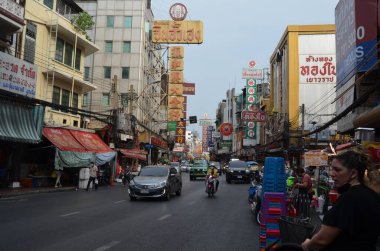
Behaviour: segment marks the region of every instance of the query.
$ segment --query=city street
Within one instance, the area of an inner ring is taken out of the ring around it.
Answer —
[[[190,181],[188,173],[182,173],[183,183],[182,196],[172,196],[171,201],[153,200],[139,200],[135,202],[129,201],[127,190],[119,185],[112,187],[101,187],[96,191],[87,192],[82,190],[57,193],[48,193],[9,198],[0,200],[1,241],[0,250],[98,250],[243,250],[258,250],[259,243],[258,238],[259,227],[255,222],[248,209],[247,200],[249,184],[226,184],[224,175],[220,179],[219,191],[214,198],[208,198],[204,190],[204,180]]]

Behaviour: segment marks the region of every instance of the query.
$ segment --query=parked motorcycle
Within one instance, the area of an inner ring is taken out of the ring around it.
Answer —
[[[214,177],[211,174],[208,178],[207,176],[206,183],[206,192],[208,195],[208,197],[213,197],[216,192],[215,185],[216,182]]]
[[[261,182],[252,179],[250,188],[248,189],[249,195],[248,202],[249,200],[249,208],[251,212],[255,217],[256,222],[259,224],[261,224],[261,202],[262,186]]]

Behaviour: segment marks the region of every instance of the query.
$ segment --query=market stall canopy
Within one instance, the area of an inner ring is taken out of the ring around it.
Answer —
[[[77,141],[73,136],[68,129],[58,128],[49,127],[45,127],[44,129],[43,127],[43,135],[53,144],[60,150],[62,151],[83,152],[88,152],[88,150]]]
[[[130,158],[138,159],[142,160],[146,160],[146,155],[149,154],[145,151],[138,149],[118,149],[125,157]]]
[[[113,152],[113,150],[109,148],[109,146],[102,141],[99,136],[93,133],[86,132],[82,131],[70,130],[70,132],[78,142],[82,145],[89,151],[98,153]]]
[[[3,140],[15,142],[29,143],[33,143],[35,144],[41,142],[41,135],[37,132],[39,132],[39,128],[35,122],[33,115],[34,109],[33,107],[25,105],[20,105],[13,103],[2,102],[0,104],[0,139]]]

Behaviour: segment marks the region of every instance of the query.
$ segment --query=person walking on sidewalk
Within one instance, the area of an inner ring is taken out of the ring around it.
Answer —
[[[55,170],[56,174],[56,179],[55,188],[62,187],[61,180],[61,178],[63,170]]]
[[[89,173],[90,175],[86,190],[87,192],[89,189],[90,184],[92,181],[93,185],[93,189],[96,190],[97,190],[97,176],[98,168],[93,161],[89,170]]]

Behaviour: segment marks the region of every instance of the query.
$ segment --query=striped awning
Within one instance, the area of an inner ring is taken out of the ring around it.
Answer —
[[[39,120],[35,116],[35,106],[29,106],[11,102],[0,101],[0,140],[4,140],[8,141],[26,143],[33,143],[35,144],[41,142],[41,135],[38,131],[37,127],[39,127],[38,123],[36,123],[35,119]]]

